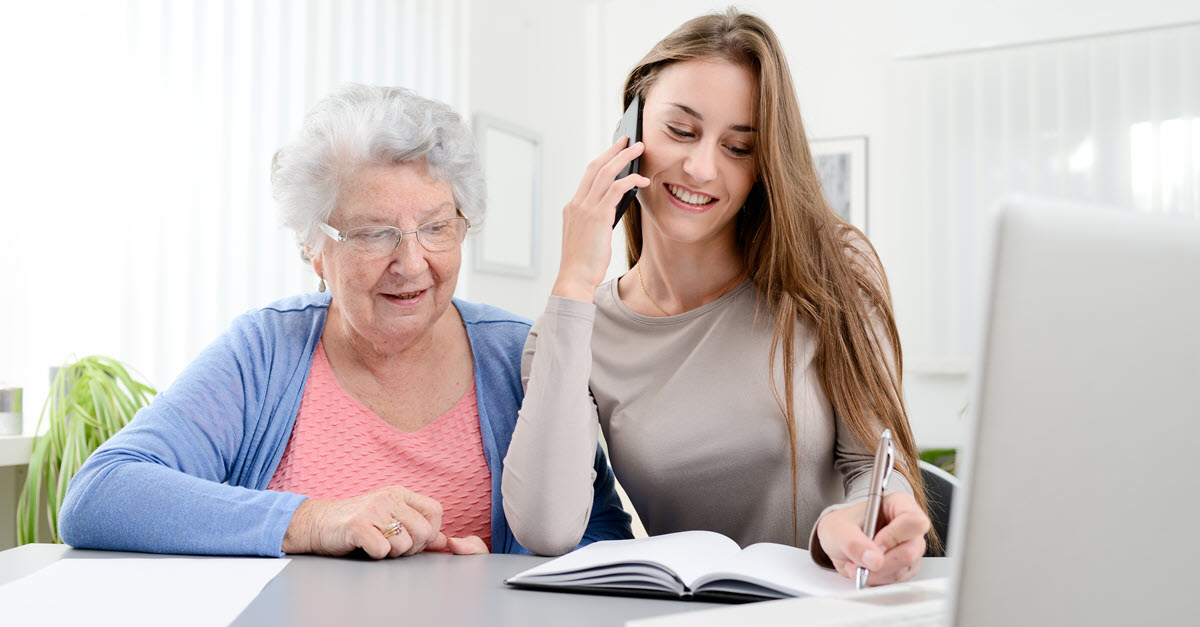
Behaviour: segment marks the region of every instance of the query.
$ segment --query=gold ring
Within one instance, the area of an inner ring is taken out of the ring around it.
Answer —
[[[392,523],[383,529],[383,536],[387,538],[398,535],[401,532],[402,528],[399,522],[397,521]]]

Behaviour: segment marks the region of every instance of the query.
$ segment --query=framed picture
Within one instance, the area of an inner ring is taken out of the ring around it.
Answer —
[[[816,168],[826,200],[836,213],[866,233],[868,228],[867,177],[867,136],[862,136],[811,140],[810,145]]]
[[[475,115],[475,131],[487,188],[487,211],[485,220],[473,243],[474,270],[484,272],[536,277],[538,270],[541,180],[541,136],[535,132],[486,115]]]

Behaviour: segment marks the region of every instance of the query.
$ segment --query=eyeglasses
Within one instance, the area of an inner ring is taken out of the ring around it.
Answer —
[[[319,222],[318,227],[327,235],[336,241],[347,243],[353,252],[364,257],[371,258],[383,257],[392,253],[400,244],[405,234],[414,234],[417,240],[427,251],[434,252],[446,251],[460,244],[464,239],[470,224],[467,218],[460,216],[428,222],[413,230],[404,230],[390,226],[368,226],[355,228],[340,232],[324,222]]]

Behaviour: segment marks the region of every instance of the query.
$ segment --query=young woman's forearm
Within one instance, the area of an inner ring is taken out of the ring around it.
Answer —
[[[590,341],[595,308],[593,304],[552,296],[545,312],[534,325],[527,343],[522,367],[525,397],[506,457],[502,486],[505,513],[515,538],[522,546],[538,554],[555,555],[569,551],[578,545],[587,526],[594,497],[595,461],[598,433],[596,409],[588,388],[591,360]]]

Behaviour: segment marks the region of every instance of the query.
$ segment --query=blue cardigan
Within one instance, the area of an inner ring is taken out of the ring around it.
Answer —
[[[288,444],[316,347],[324,327],[330,299],[325,293],[291,297],[240,317],[182,373],[175,382],[89,458],[71,482],[59,515],[60,538],[74,547],[164,553],[280,556],[283,536],[303,495],[266,490]],[[528,553],[514,538],[503,512],[500,485],[504,461],[523,396],[519,364],[530,323],[494,307],[455,300],[472,346],[483,449],[492,479],[491,550],[500,553]],[[595,501],[582,545],[598,540],[632,537],[628,515],[622,510],[612,474],[602,450],[596,450]]]

